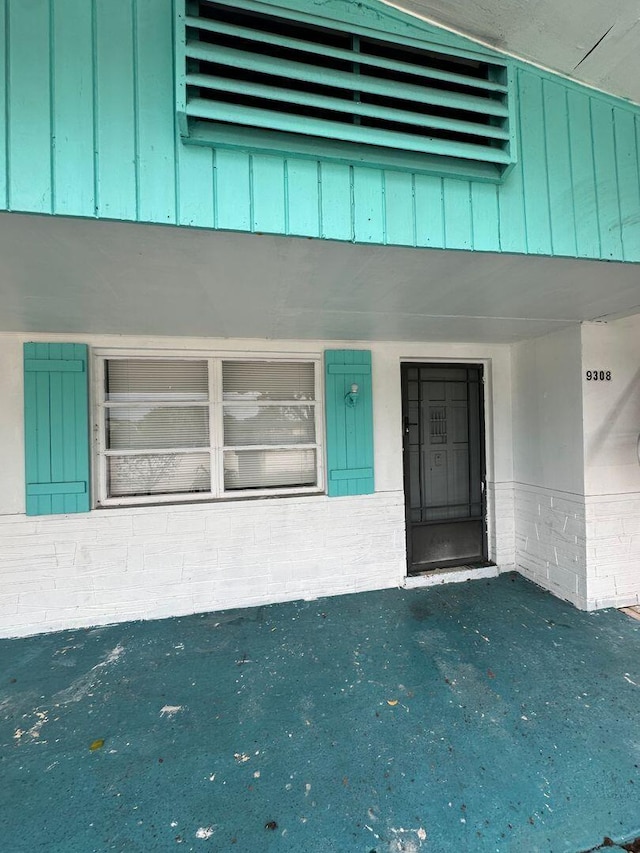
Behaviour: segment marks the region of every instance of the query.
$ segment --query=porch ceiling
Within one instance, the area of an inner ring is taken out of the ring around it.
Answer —
[[[100,333],[293,339],[470,341],[506,343],[543,334],[575,322],[640,310],[640,265],[540,257],[356,245],[317,240],[21,215],[0,214],[0,329],[7,332]]]
[[[640,18],[638,0],[610,0],[606,4],[595,0],[535,0],[483,0],[474,4],[464,0],[384,0],[391,6],[413,13],[506,52],[548,68],[611,93],[640,103]]]

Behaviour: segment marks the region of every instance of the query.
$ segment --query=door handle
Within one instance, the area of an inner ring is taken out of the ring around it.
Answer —
[[[403,425],[403,430],[405,435],[409,435],[410,430],[410,426],[409,417],[405,415]],[[640,435],[639,437],[639,444],[640,442]]]

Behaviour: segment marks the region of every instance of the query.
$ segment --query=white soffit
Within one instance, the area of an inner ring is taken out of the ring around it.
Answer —
[[[488,46],[534,63],[610,93],[640,103],[640,2],[636,0],[561,0],[482,0],[476,3],[465,0],[382,0],[387,4],[479,41]]]
[[[0,330],[21,332],[90,333],[298,339],[510,342],[544,334],[566,325],[603,316],[640,312],[640,265],[487,253],[369,246],[295,238],[15,214],[0,214]]]

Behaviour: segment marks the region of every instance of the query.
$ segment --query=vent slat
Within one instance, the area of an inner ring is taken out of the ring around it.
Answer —
[[[360,92],[449,108],[504,118],[508,117],[508,108],[495,100],[443,90],[375,78],[360,74],[356,76],[347,72],[308,65],[289,60],[272,58],[226,47],[205,45],[199,42],[187,41],[186,54],[190,58],[279,77],[289,78],[313,84],[352,91],[357,88]]]
[[[510,155],[501,149],[485,146],[376,129],[375,136],[377,144],[411,151],[477,160],[506,165],[510,162]],[[187,114],[193,117],[248,126],[294,132],[300,132],[300,117],[200,98],[192,98],[187,103]],[[366,144],[371,142],[370,128],[319,119],[304,118],[304,130],[306,134]]]
[[[421,127],[446,130],[490,139],[509,140],[509,132],[499,127],[460,120],[450,119],[384,106],[362,103],[295,90],[210,76],[198,73],[187,74],[187,84],[208,89],[286,103],[292,103],[340,113],[346,116],[354,115]]]
[[[212,20],[186,17],[186,25],[192,28],[214,33],[233,36],[249,41],[297,50],[307,53],[371,66],[433,80],[437,80],[496,93],[507,93],[507,86],[493,81],[405,62],[334,47],[272,33]],[[501,71],[500,66],[496,66],[496,71]]]

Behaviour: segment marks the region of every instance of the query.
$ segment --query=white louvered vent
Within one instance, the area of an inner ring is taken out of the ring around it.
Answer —
[[[447,47],[426,44],[424,49],[309,23],[256,10],[262,4],[192,0],[180,22],[183,57],[178,79],[178,104],[184,136],[215,134],[225,143],[235,137],[249,147],[253,138],[255,146],[300,151],[300,139],[314,138],[323,157],[337,151],[343,160],[358,147],[358,162],[368,158],[375,164],[385,153],[409,155],[413,165],[420,156],[432,167],[439,164],[444,172],[498,180],[515,158],[507,66],[501,63],[467,55],[454,55]]]

